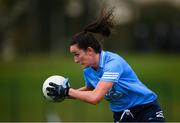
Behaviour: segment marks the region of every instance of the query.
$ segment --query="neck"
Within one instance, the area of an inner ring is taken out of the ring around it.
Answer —
[[[91,66],[96,70],[97,70],[99,66],[100,56],[100,54],[98,52],[96,55],[95,53],[94,60],[95,61],[94,64]]]

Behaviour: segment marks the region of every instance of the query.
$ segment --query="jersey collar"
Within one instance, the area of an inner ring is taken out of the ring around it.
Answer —
[[[105,52],[102,50],[100,54],[100,56],[99,67],[102,68],[104,67],[104,62],[105,56]]]

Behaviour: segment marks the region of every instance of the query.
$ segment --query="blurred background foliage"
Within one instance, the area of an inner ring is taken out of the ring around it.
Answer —
[[[108,8],[115,7],[114,18],[115,27],[111,37],[101,42],[105,50],[110,50],[118,53],[128,61],[142,81],[150,88],[157,93],[165,115],[168,121],[180,121],[180,115],[178,114],[180,101],[179,96],[180,79],[179,75],[180,71],[180,0],[89,0],[36,0],[0,0],[0,88],[0,95],[1,99],[0,104],[0,121],[77,121],[112,121],[112,114],[108,107],[108,102],[104,101],[97,106],[93,106],[76,100],[72,100],[68,99],[61,103],[51,103],[46,101],[43,97],[41,89],[43,81],[48,77],[55,74],[62,75],[69,78],[72,87],[77,88],[84,85],[83,80],[83,74],[81,69],[73,62],[73,58],[69,53],[69,45],[72,35],[82,30],[85,25],[91,22],[97,17],[100,12],[101,8],[106,7]]]

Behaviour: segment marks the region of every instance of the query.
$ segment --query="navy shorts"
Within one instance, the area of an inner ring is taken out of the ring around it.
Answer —
[[[135,106],[120,112],[114,112],[113,116],[114,120],[114,122],[165,122],[165,117],[164,119],[163,113],[157,100],[156,100],[152,102],[147,104],[139,105]]]

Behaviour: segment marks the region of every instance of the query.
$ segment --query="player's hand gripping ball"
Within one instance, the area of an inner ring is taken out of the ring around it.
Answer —
[[[44,96],[48,101],[60,102],[64,100],[68,95],[69,88],[70,86],[67,78],[65,78],[62,76],[56,75],[52,75],[54,76],[51,76],[44,81],[42,89]]]

